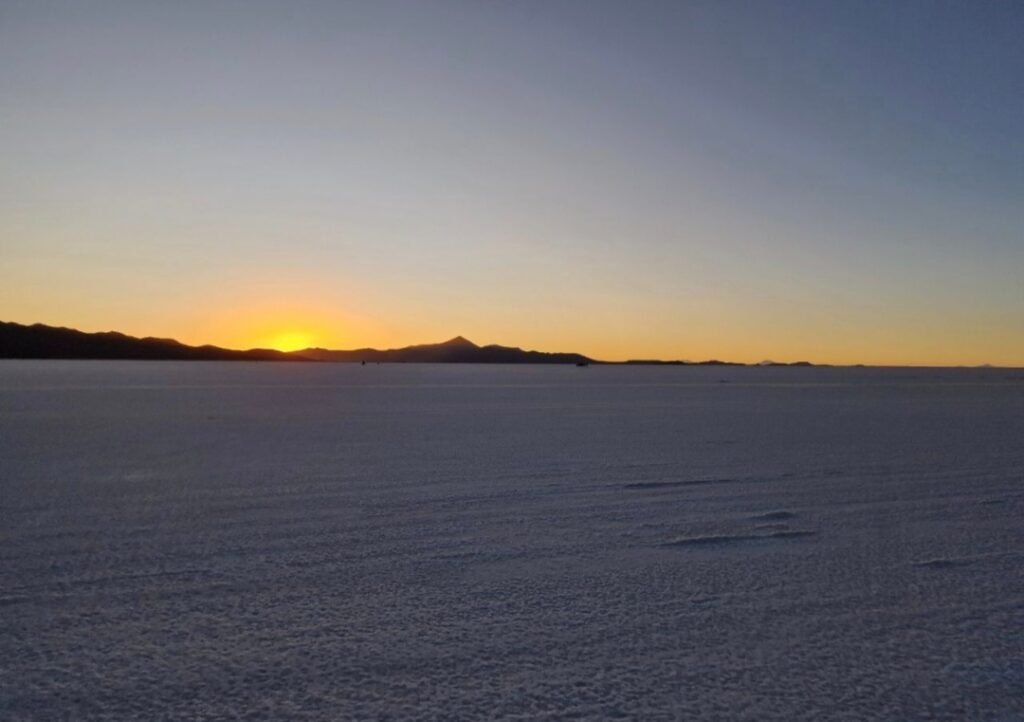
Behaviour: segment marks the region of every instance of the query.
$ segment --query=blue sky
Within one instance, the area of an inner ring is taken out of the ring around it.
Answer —
[[[1024,11],[1018,3],[870,2],[370,2],[68,3],[0,2],[0,306],[4,319],[167,336],[234,346],[269,345],[285,333],[328,346],[391,345],[442,339],[459,333],[477,340],[619,358],[630,356],[809,359],[829,362],[1024,364]]]

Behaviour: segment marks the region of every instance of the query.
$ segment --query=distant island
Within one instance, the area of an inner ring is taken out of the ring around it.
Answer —
[[[340,350],[312,348],[289,352],[267,349],[233,350],[210,345],[190,346],[171,339],[149,337],[139,338],[116,332],[88,333],[73,329],[39,324],[25,325],[12,322],[0,322],[0,358],[12,359],[247,361],[407,363],[570,364],[584,366],[595,364],[732,366],[742,366],[746,364],[715,360],[697,361],[630,360],[623,362],[599,361],[578,353],[557,353],[526,350],[516,347],[493,345],[479,346],[460,335],[445,342],[382,350],[371,348]],[[806,362],[783,364],[766,362],[762,365],[812,365]]]

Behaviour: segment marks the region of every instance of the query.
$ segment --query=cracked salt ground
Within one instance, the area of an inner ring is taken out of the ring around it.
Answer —
[[[805,720],[922,719],[1024,720],[1024,577],[1019,570],[1024,548],[1024,380],[1018,372],[983,370],[617,368],[128,363],[2,362],[0,383],[0,719],[549,719],[580,718]]]

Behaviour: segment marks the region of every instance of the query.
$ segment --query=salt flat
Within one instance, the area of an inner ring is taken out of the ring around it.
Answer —
[[[1024,370],[371,365],[135,362],[0,362],[0,715],[1,719],[547,719],[580,718],[803,720],[1024,720]]]

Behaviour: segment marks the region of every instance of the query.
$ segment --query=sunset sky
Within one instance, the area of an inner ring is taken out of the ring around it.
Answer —
[[[611,359],[643,357],[855,363],[1024,365],[1024,4],[1012,2],[731,2],[385,1],[345,2],[61,2],[0,0],[0,320],[162,336],[232,347],[386,347],[444,340],[459,333],[473,340]]]

